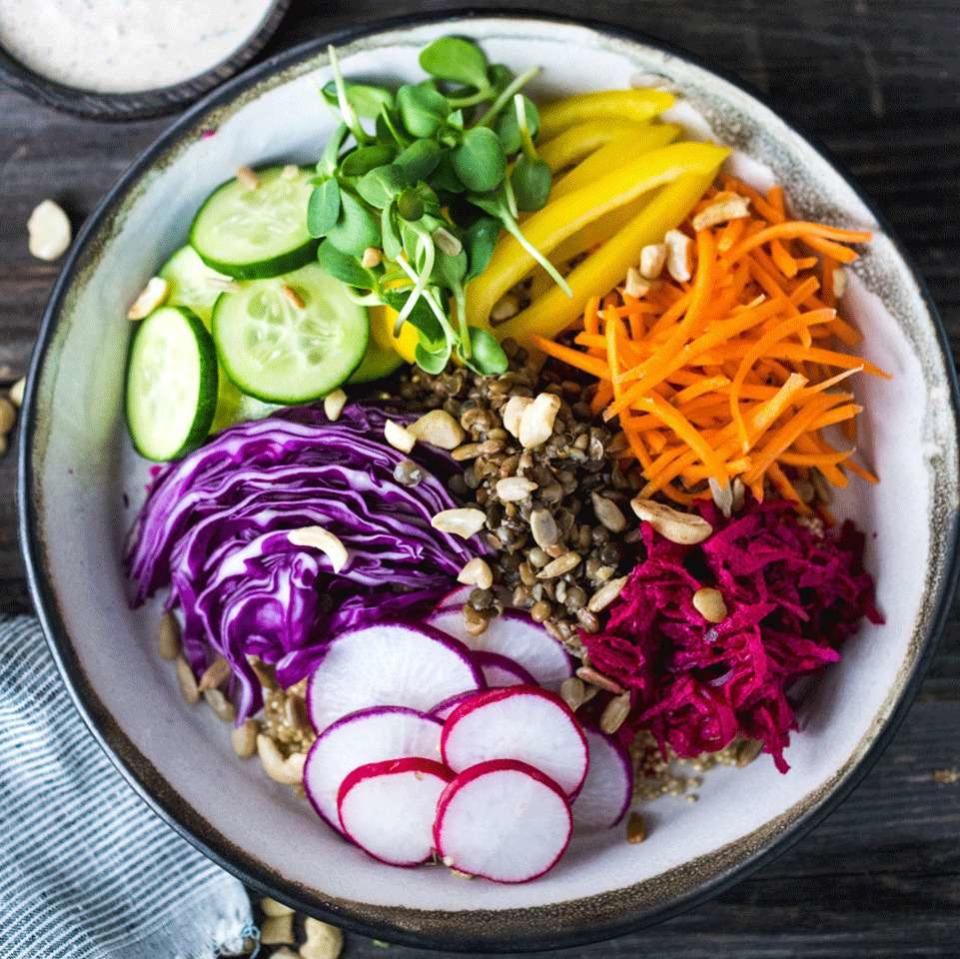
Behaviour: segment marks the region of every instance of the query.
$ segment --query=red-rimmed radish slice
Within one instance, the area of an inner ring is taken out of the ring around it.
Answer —
[[[434,845],[445,864],[461,872],[503,883],[526,882],[542,876],[558,862],[569,844],[572,830],[572,819],[568,803],[562,789],[540,770],[517,760],[505,759],[480,763],[465,770],[456,776],[440,797],[433,831]]]
[[[425,711],[454,694],[484,687],[482,674],[464,645],[435,628],[401,622],[389,622],[359,628],[340,634],[331,641],[309,681],[306,699],[311,722],[318,733],[344,715],[373,706],[404,706]]]
[[[499,688],[520,685],[536,685],[536,681],[530,673],[515,661],[506,656],[497,653],[481,650],[473,654],[474,661],[480,666],[486,685],[490,688]]]
[[[461,610],[463,606],[468,600],[473,587],[469,586],[459,586],[443,596],[438,602],[436,606],[436,612],[440,611]]]
[[[568,796],[575,795],[583,783],[589,767],[588,745],[581,726],[567,705],[555,694],[534,686],[516,686],[480,693],[458,706],[446,719],[441,738],[441,750],[445,764],[457,773],[486,760],[513,759],[528,763],[543,772],[561,787]]]
[[[460,705],[483,691],[472,690],[449,697],[438,704],[429,711],[429,715],[441,721],[443,721]]]
[[[436,816],[438,800],[454,774],[436,761],[407,757],[363,765],[352,771],[344,780],[339,791],[337,803],[341,828],[344,834],[372,857],[387,864],[398,866],[415,866],[429,859],[433,852],[433,826]]]
[[[310,748],[304,767],[303,785],[308,798],[316,811],[328,824],[339,831],[339,818],[337,810],[337,796],[343,780],[358,766],[403,757],[419,757],[435,761],[439,759],[440,721],[423,713],[404,707],[381,707],[377,706],[351,713],[327,727]]]
[[[428,617],[428,623],[461,641],[472,650],[492,652],[509,657],[530,673],[538,684],[557,691],[562,682],[573,674],[573,662],[562,645],[550,635],[542,625],[536,623],[522,612],[509,610],[491,620],[486,630],[478,636],[471,636],[466,632],[463,615],[459,607],[455,609],[439,609]]]
[[[629,754],[614,738],[587,726],[585,733],[589,750],[589,770],[585,781],[572,807],[574,823],[577,828],[597,830],[611,828],[621,822],[629,809],[633,795],[634,777],[633,766]]]

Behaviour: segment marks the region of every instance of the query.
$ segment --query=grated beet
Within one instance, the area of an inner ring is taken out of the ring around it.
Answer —
[[[848,521],[837,531],[821,535],[800,523],[789,502],[747,503],[743,511],[726,521],[711,502],[699,509],[716,531],[704,543],[691,547],[670,543],[645,524],[641,527],[647,558],[634,568],[601,633],[580,633],[592,665],[631,691],[632,712],[620,735],[629,742],[640,729],[649,729],[665,752],[667,744],[682,758],[722,749],[739,735],[761,740],[782,773],[789,768],[782,754],[797,723],[788,693],[795,680],[840,659],[839,646],[856,631],[864,615],[873,623],[884,622],[873,602],[873,579],[862,567],[864,536]],[[692,595],[704,585],[721,590],[729,615],[713,627],[693,606]]]

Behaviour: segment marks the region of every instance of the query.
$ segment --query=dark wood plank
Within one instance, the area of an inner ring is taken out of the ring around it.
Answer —
[[[956,348],[960,347],[960,20],[954,0],[832,2],[820,0],[786,6],[750,0],[599,0],[588,7],[579,0],[552,0],[542,8],[575,16],[586,10],[597,19],[639,30],[688,50],[758,87],[776,109],[805,126],[829,146],[886,214],[929,283]],[[713,902],[647,932],[568,953],[578,959],[643,955],[751,959],[787,957],[958,956],[960,917],[960,784],[940,785],[931,777],[934,769],[960,767],[960,608],[954,609],[939,653],[909,719],[882,760],[853,797],[793,850]],[[49,195],[62,201],[77,228],[127,164],[165,127],[165,120],[119,126],[84,122],[57,114],[6,90],[0,92],[0,386],[22,375],[55,268],[32,259],[27,252],[24,225],[32,205]],[[327,31],[383,17],[453,8],[447,0],[333,0],[297,0],[267,54]],[[0,459],[0,611],[29,608],[15,534],[13,455]],[[394,947],[386,951],[359,937],[350,937],[347,957],[409,959],[430,954]],[[526,3],[476,2],[472,8],[522,8]]]

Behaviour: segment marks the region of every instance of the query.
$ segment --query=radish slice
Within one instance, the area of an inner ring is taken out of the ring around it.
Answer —
[[[438,800],[454,775],[438,762],[417,758],[403,758],[362,765],[349,774],[340,787],[337,804],[341,827],[345,835],[371,856],[387,864],[399,866],[415,866],[431,858],[433,851],[433,825],[436,817]]]
[[[627,751],[612,737],[588,727],[585,732],[589,750],[589,769],[585,782],[573,805],[574,822],[577,828],[596,830],[611,828],[620,823],[630,806],[633,795],[634,778],[633,765]]]
[[[442,611],[461,610],[463,605],[467,602],[474,587],[468,586],[459,586],[443,596],[436,605],[436,612]]]
[[[325,654],[309,680],[306,700],[311,721],[318,734],[342,716],[373,706],[405,706],[424,711],[454,694],[484,687],[482,674],[462,644],[433,627],[394,622],[358,628],[339,635],[329,643]]]
[[[587,742],[580,725],[571,711],[557,695],[534,686],[515,686],[480,693],[458,706],[446,720],[441,738],[441,750],[445,763],[457,773],[486,760],[513,759],[528,763],[543,772],[559,785],[569,797],[576,794],[586,778],[589,762]]]
[[[536,685],[536,681],[529,672],[513,660],[500,654],[487,651],[478,651],[473,654],[474,660],[481,669],[486,685],[490,688],[499,688],[520,685]]]
[[[406,707],[373,707],[349,714],[326,728],[311,746],[305,762],[303,784],[307,796],[317,813],[336,830],[340,830],[337,802],[338,792],[344,779],[358,766],[403,757],[420,757],[433,760],[438,759],[441,723],[428,715]]]
[[[477,695],[479,691],[471,690],[449,697],[438,704],[429,711],[430,716],[439,720],[442,722],[452,713],[455,708]]]
[[[542,876],[558,862],[569,844],[572,830],[571,813],[562,789],[541,771],[522,762],[506,759],[481,763],[463,771],[447,786],[440,798],[433,833],[435,846],[444,863],[461,872],[503,883],[526,882]]]
[[[573,674],[573,664],[564,647],[540,625],[535,623],[524,613],[509,610],[492,620],[486,630],[478,636],[470,636],[466,631],[462,612],[458,609],[439,609],[428,617],[428,623],[461,641],[472,650],[493,652],[509,657],[530,673],[538,684],[556,691],[562,682]]]

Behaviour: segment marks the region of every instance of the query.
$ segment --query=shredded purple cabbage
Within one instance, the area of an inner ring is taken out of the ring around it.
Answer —
[[[444,485],[456,467],[447,455],[420,445],[407,457],[381,440],[388,415],[377,407],[352,403],[333,424],[318,407],[297,407],[261,420],[233,426],[183,460],[165,467],[157,476],[127,541],[126,565],[135,587],[132,604],[137,607],[160,588],[171,587],[166,608],[182,608],[184,653],[197,674],[221,654],[235,673],[231,688],[240,722],[262,708],[261,688],[246,657],[252,655],[276,666],[278,680],[285,688],[308,675],[322,656],[327,640],[344,628],[424,612],[449,590],[459,570],[472,556],[486,551],[481,539],[464,541],[433,529],[429,522],[436,513],[457,506]],[[287,531],[310,525],[321,525],[340,539],[349,551],[348,564],[336,575],[323,552],[290,544]],[[413,457],[424,473],[416,487],[408,488],[394,480],[394,468],[405,459]]]

